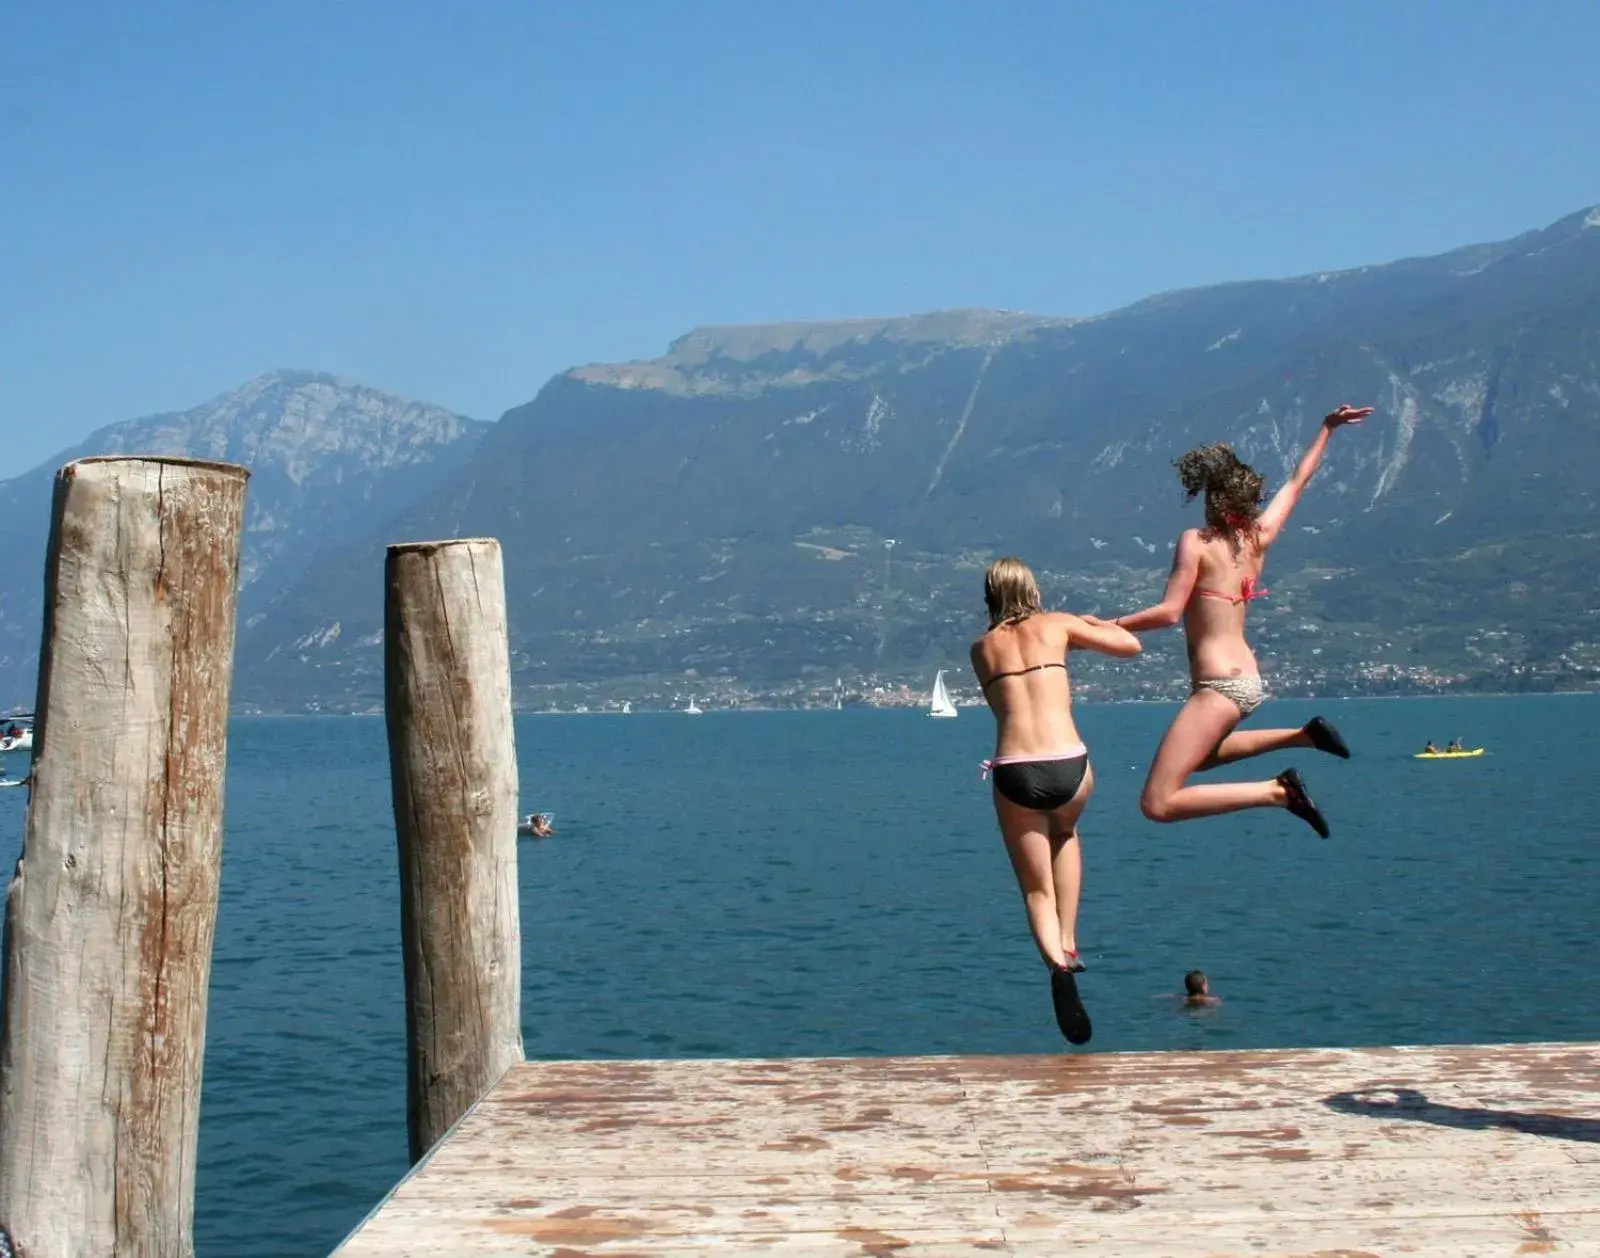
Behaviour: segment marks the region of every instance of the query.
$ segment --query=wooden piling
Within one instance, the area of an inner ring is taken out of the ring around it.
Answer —
[[[0,1034],[0,1228],[14,1253],[32,1258],[86,1255],[192,1255],[193,1194],[206,1010],[220,871],[227,723],[247,471],[237,466],[167,458],[92,458],[69,464],[57,476],[49,547],[31,791],[22,855],[6,899],[4,1024]]]
[[[523,1055],[520,1025],[520,937],[516,859],[518,786],[511,712],[509,659],[503,569],[499,543],[491,538],[391,545],[386,562],[386,709],[401,882],[401,909],[408,1038],[408,1120],[410,1155],[414,1163]]]

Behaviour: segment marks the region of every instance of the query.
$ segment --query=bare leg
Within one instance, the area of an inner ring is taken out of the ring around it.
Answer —
[[[1050,850],[1050,841],[1044,830],[1042,817],[1011,805],[996,795],[996,805],[1008,854],[1022,894],[1032,936],[1041,955],[1047,963],[1056,966],[1064,964]]]
[[[1292,747],[1313,747],[1313,741],[1303,728],[1295,729],[1235,730],[1224,737],[1220,743],[1197,768],[1203,770]]]
[[[1002,835],[1022,893],[1032,935],[1042,957],[1053,967],[1065,965],[1065,947],[1075,947],[1075,928],[1081,879],[1081,855],[1075,838],[1069,842],[1065,836],[1075,834],[1075,825],[1092,790],[1092,778],[1088,775],[1071,803],[1049,815],[1020,807],[994,791],[994,803]],[[1069,924],[1067,937],[1072,941],[1063,945],[1063,923]]]
[[[1093,769],[1087,768],[1083,782],[1073,800],[1049,817],[1049,829],[1052,851],[1052,869],[1062,949],[1067,953],[1077,953],[1076,928],[1082,880],[1082,850],[1077,825],[1094,787]]]
[[[1278,781],[1194,786],[1184,784],[1232,734],[1240,718],[1237,706],[1214,691],[1203,690],[1189,696],[1158,748],[1140,800],[1142,813],[1153,821],[1170,822],[1226,813],[1256,807],[1285,806],[1288,794]]]
[[[1066,835],[1052,837],[1052,872],[1060,941],[1064,953],[1077,953],[1076,928],[1082,878],[1081,844],[1075,828]]]

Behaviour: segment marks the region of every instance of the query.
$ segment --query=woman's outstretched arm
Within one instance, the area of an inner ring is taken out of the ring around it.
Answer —
[[[1149,608],[1118,617],[1110,623],[1133,632],[1173,626],[1180,621],[1197,579],[1201,546],[1198,531],[1191,529],[1181,534],[1175,549],[1173,564],[1162,600]]]
[[[1320,463],[1333,429],[1348,424],[1358,424],[1375,410],[1370,406],[1358,408],[1342,405],[1325,417],[1317,433],[1291,476],[1275,495],[1258,519],[1258,538],[1262,546],[1270,545],[1276,538]]]
[[[1094,616],[1079,616],[1063,613],[1067,617],[1068,649],[1088,649],[1119,658],[1128,658],[1141,654],[1142,646],[1130,631]]]

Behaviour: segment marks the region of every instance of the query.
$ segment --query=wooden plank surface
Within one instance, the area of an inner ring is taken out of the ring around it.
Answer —
[[[754,1061],[532,1062],[513,1067],[336,1253],[343,1258],[395,1258],[400,1255],[655,1255],[715,1252],[790,1255],[1094,1254],[1147,1255],[1600,1254],[1600,1045],[1550,1044],[1396,1049]]]

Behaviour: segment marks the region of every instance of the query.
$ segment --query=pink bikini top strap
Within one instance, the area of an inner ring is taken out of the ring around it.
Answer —
[[[1270,592],[1267,588],[1258,584],[1258,579],[1248,575],[1242,578],[1240,595],[1236,596],[1220,591],[1202,588],[1195,590],[1198,596],[1223,600],[1234,604],[1246,603],[1265,596]]]

